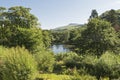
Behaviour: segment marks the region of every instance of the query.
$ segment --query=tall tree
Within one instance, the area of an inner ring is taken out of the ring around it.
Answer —
[[[96,10],[94,9],[93,9],[89,18],[89,19],[98,18],[98,14]]]
[[[81,33],[81,37],[78,44],[79,46],[80,51],[83,53],[93,53],[97,55],[100,55],[104,52],[108,50],[113,51],[117,48],[117,44],[120,44],[118,38],[118,36],[117,36],[115,31],[113,27],[110,26],[112,25],[108,22],[103,20],[96,19],[92,19],[92,21],[91,19],[87,25],[88,26],[86,30],[85,30]]]
[[[4,18],[5,16],[5,20],[1,20],[0,23],[0,45],[2,45],[8,47],[24,46],[27,49],[33,53],[35,53],[44,49],[46,45],[44,45],[43,38],[42,30],[41,29],[37,27],[37,18],[33,15],[30,13],[30,8],[26,8],[21,6],[16,6],[18,7],[12,7],[8,9],[9,10],[5,12],[3,16]],[[1,14],[0,16],[1,18]]]

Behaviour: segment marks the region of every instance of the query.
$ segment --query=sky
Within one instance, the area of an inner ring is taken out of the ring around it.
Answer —
[[[92,9],[96,9],[99,14],[99,15],[104,12],[111,9],[116,9],[114,10],[120,9],[120,0],[0,0],[0,6],[8,8],[10,7],[17,6],[22,6],[33,9],[31,11],[32,15],[33,13],[39,20],[40,25],[41,23],[41,28],[44,29],[52,29],[58,27],[67,25],[71,23],[75,23],[82,24],[87,23],[87,21],[91,13]]]

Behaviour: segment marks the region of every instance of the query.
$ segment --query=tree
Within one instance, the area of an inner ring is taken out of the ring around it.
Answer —
[[[94,8],[91,13],[91,15],[89,19],[98,18],[98,14],[96,10]]]
[[[54,55],[52,52],[48,51],[43,51],[34,55],[36,62],[37,60],[38,66],[38,70],[41,72],[52,72],[54,67],[55,60]]]
[[[101,18],[106,20],[111,23],[112,23],[112,27],[113,26],[116,24],[118,24],[118,20],[119,16],[115,10],[111,9],[111,10],[107,12],[102,14],[101,17]]]
[[[0,25],[3,25],[3,23],[6,27],[7,23],[6,25],[6,20],[10,23],[7,25],[14,25],[18,26],[18,24],[20,28],[21,27],[27,28],[36,27],[38,25],[38,21],[37,17],[36,17],[32,14],[30,12],[31,9],[30,8],[26,8],[22,6],[16,6],[14,7],[10,7],[10,8],[6,10],[6,8],[2,7],[0,7],[0,11],[1,15],[0,16],[2,19],[1,21],[0,19]]]
[[[12,47],[21,46],[21,47],[23,46],[31,52],[34,53],[38,52],[42,50],[43,50],[45,45],[44,46],[43,39],[42,30],[38,28],[32,28],[28,29],[24,28],[20,28],[15,26],[7,26],[5,27],[0,27],[0,35],[1,33],[0,38],[0,45],[2,45],[8,47]]]
[[[17,7],[12,7],[8,9],[9,10],[4,13],[4,12],[1,13],[5,15],[0,15],[0,17],[5,17],[5,20],[2,19],[0,22],[0,45],[7,47],[12,47],[21,46],[21,47],[23,46],[31,52],[34,53],[38,52],[42,50],[46,47],[46,44],[44,44],[43,39],[43,33],[41,29],[37,27],[37,18],[33,15],[30,13],[30,8],[26,8],[21,6],[15,6]],[[1,8],[2,10],[5,8]]]
[[[100,55],[104,52],[108,50],[112,51],[116,50],[117,46],[118,43],[119,45],[119,41],[115,31],[109,22],[103,20],[97,19],[93,19],[89,21],[87,25],[88,26],[86,30],[84,30],[81,34],[81,38],[79,40],[78,47],[79,45],[80,52],[85,53],[92,53],[98,55]]]
[[[69,44],[77,45],[79,41],[78,37],[79,39],[81,36],[82,31],[84,31],[85,30],[87,26],[85,25],[77,29],[75,29],[71,31],[70,32]]]
[[[12,7],[8,9],[9,13],[8,11],[8,17],[11,22],[11,24],[18,25],[21,27],[27,27],[25,28],[35,27],[39,24],[37,22],[38,20],[35,16],[30,13],[31,8],[30,10],[30,8],[26,8],[21,6],[15,6],[17,7]]]

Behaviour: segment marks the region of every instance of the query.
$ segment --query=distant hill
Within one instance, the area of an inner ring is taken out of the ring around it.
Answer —
[[[59,31],[70,30],[78,28],[83,26],[83,24],[71,23],[68,25],[64,26],[53,29],[51,30],[54,31]]]

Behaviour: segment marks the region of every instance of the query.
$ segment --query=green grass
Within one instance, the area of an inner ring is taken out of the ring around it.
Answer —
[[[97,80],[95,77],[87,75],[81,75],[75,76],[67,75],[63,75],[49,74],[39,74],[37,78],[37,80]]]

